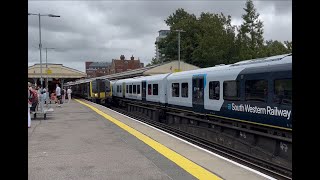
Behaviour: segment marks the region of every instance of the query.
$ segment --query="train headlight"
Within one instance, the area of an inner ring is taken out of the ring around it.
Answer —
[[[98,94],[96,93],[93,95],[96,97],[98,97]]]

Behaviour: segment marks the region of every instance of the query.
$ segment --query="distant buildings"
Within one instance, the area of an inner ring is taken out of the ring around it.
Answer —
[[[144,63],[141,63],[139,59],[135,60],[133,56],[129,59],[131,60],[125,60],[125,56],[121,54],[120,59],[112,59],[111,70],[111,74],[122,72],[126,71],[140,68],[144,67]]]
[[[120,59],[112,59],[112,61],[110,62],[85,62],[87,77],[89,78],[96,77],[113,74],[126,71],[140,68],[144,67],[144,63],[141,63],[139,59],[135,60],[133,56],[129,59],[131,60],[126,60],[124,55],[122,55],[121,54]]]
[[[110,74],[111,64],[110,62],[85,62],[85,67],[87,75],[88,78],[97,77],[107,74]]]
[[[159,35],[156,39],[156,42],[159,42],[159,40],[167,36],[168,34],[169,32],[170,34],[170,30],[161,30],[159,31]],[[156,59],[159,60],[161,60],[159,59],[163,56],[162,55],[159,51],[158,45],[156,43]]]

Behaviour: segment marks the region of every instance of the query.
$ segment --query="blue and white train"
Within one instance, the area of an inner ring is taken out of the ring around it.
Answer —
[[[144,103],[157,104],[168,109],[173,109],[196,113],[201,115],[210,116],[216,118],[225,119],[253,125],[292,131],[292,54],[286,54],[277,56],[245,61],[227,65],[219,65],[213,67],[181,72],[141,77],[131,78],[111,81],[112,89],[112,95],[116,102],[123,100],[139,101]]]

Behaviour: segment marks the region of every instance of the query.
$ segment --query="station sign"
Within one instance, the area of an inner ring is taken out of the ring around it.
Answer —
[[[47,74],[52,74],[52,70],[48,69],[46,71]]]

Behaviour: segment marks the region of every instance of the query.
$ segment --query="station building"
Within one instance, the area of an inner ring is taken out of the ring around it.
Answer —
[[[78,70],[64,66],[61,64],[53,64],[49,63],[47,64],[48,68],[46,68],[46,64],[42,64],[42,73],[43,83],[44,87],[48,87],[49,92],[53,92],[55,90],[57,82],[62,88],[64,84],[70,81],[74,81],[80,79],[86,78],[87,74]],[[33,84],[39,85],[41,84],[40,80],[41,76],[41,71],[40,64],[35,64],[33,65],[28,67],[28,82],[29,82]]]

